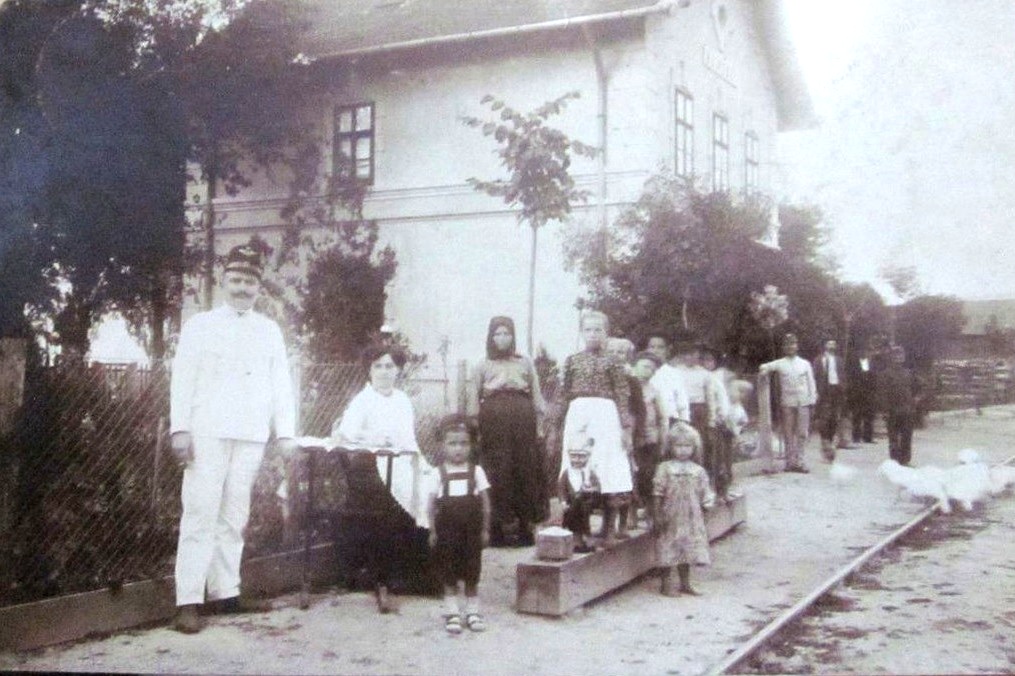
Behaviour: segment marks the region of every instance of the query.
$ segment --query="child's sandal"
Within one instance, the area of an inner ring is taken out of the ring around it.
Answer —
[[[466,614],[466,624],[471,631],[476,632],[481,632],[485,631],[486,627],[485,623],[481,615],[474,613]]]
[[[461,634],[463,630],[461,617],[457,615],[448,615],[445,619],[445,628],[448,633],[454,635]]]

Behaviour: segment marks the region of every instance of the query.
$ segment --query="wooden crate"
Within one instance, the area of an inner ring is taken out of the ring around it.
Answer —
[[[587,554],[579,554],[566,561],[541,561],[536,559],[516,565],[516,611],[523,613],[559,616],[598,598],[656,567],[654,541],[650,533],[640,532],[612,548]],[[731,503],[719,505],[706,514],[706,526],[710,541],[721,537],[746,520],[746,499],[739,497]]]

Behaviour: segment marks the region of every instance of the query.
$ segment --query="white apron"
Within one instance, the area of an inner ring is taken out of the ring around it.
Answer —
[[[633,487],[629,458],[623,447],[621,422],[615,402],[610,398],[580,397],[570,402],[565,420],[561,467],[558,476],[567,470],[569,463],[568,450],[573,446],[582,447],[589,438],[594,439],[589,465],[596,473],[600,480],[602,494],[631,492]]]

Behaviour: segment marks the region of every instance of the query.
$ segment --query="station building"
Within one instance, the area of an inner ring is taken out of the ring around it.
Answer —
[[[565,269],[562,241],[571,228],[597,227],[638,197],[647,178],[663,170],[693,179],[704,189],[779,194],[778,133],[813,126],[814,112],[801,77],[779,0],[314,0],[304,54],[320,68],[333,68],[335,75],[319,93],[317,110],[292,111],[317,126],[325,142],[324,171],[349,172],[367,183],[363,217],[379,222],[381,245],[392,245],[398,260],[398,273],[388,289],[386,320],[409,338],[414,350],[434,356],[443,343],[448,360],[475,359],[483,354],[487,322],[492,315],[507,314],[516,320],[519,347],[524,351],[531,230],[500,200],[475,191],[466,179],[490,180],[503,176],[492,139],[461,123],[462,116],[494,117],[480,101],[487,93],[524,112],[574,90],[581,95],[549,122],[581,142],[604,149],[596,159],[576,159],[570,170],[591,199],[576,208],[567,226],[551,223],[539,231],[534,328],[535,342],[559,360],[578,347],[576,300],[584,293],[574,272]],[[218,247],[222,252],[256,234],[270,241],[280,236],[287,183],[268,171],[241,193],[216,199]]]

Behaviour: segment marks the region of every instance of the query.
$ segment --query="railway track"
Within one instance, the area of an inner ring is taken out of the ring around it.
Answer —
[[[721,661],[704,672],[710,676],[736,673],[754,657],[760,654],[782,632],[808,614],[818,601],[866,565],[892,547],[908,534],[914,531],[938,513],[939,509],[936,504],[923,510],[907,522],[883,538],[839,569],[793,605],[763,627],[747,641]],[[1004,461],[999,465],[1010,465],[1015,463],[1015,454]]]

